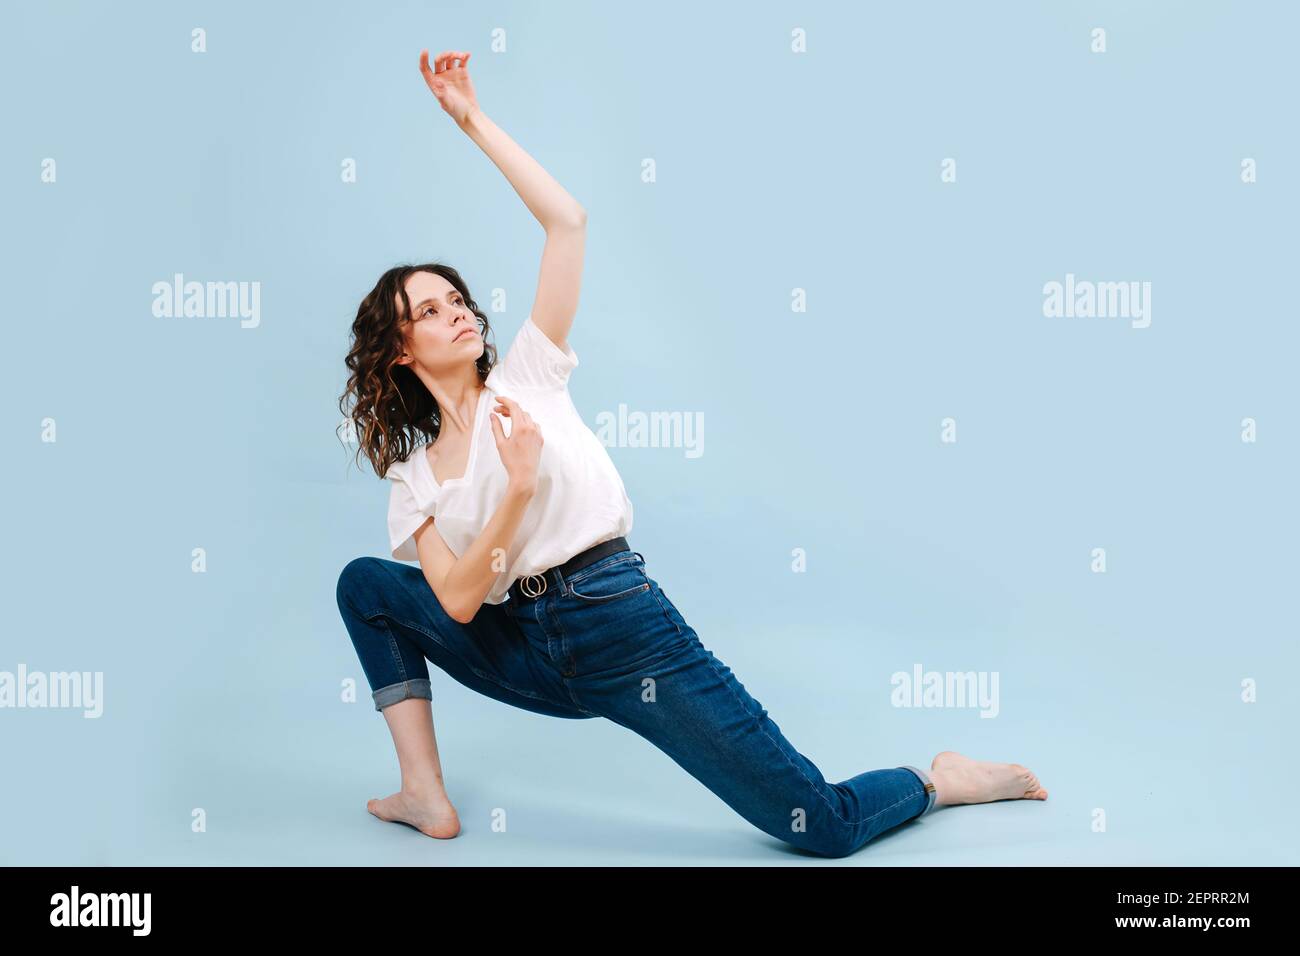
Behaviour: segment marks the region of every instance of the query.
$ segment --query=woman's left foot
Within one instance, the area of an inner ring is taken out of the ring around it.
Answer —
[[[952,751],[943,751],[935,757],[929,774],[936,787],[936,807],[946,805],[982,803],[1008,799],[1047,799],[1048,793],[1040,784],[1035,774],[1020,764],[977,761]]]
[[[457,836],[460,831],[460,824],[456,810],[444,793],[419,793],[403,790],[382,799],[371,799],[367,804],[368,811],[385,821],[405,823],[434,838],[447,839]]]

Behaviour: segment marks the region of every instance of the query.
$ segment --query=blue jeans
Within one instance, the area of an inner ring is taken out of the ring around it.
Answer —
[[[342,571],[337,586],[338,605],[368,681],[377,711],[409,697],[432,699],[427,659],[460,683],[491,698],[536,713],[575,719],[604,717],[626,727],[653,743],[755,827],[782,841],[823,856],[840,857],[857,850],[880,833],[931,811],[936,798],[927,773],[913,766],[868,771],[838,783],[828,783],[813,762],[796,750],[727,666],[707,651],[655,580],[647,575],[642,554],[626,549],[607,556],[567,577],[551,568],[545,591],[534,601],[482,605],[473,621],[463,625],[446,614],[418,567],[377,557],[354,558]]]

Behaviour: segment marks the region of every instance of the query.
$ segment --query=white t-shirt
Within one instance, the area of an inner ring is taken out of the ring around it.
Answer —
[[[417,447],[407,460],[392,463],[386,477],[392,482],[388,520],[392,557],[400,561],[419,561],[413,534],[429,516],[435,517],[435,527],[454,554],[461,557],[491,519],[507,488],[508,476],[500,458],[490,420],[498,394],[514,399],[538,424],[544,441],[539,461],[537,491],[526,510],[499,577],[484,602],[500,605],[513,581],[560,564],[587,548],[632,531],[633,509],[623,483],[603,444],[582,420],[568,392],[568,377],[579,361],[571,346],[562,352],[533,321],[530,312],[503,359],[489,373],[477,407],[465,475],[437,484],[424,446]],[[502,416],[503,430],[508,437],[514,423]]]

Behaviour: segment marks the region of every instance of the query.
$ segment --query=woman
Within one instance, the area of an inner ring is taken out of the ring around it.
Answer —
[[[463,684],[487,696],[526,710],[564,718],[607,717],[651,741],[752,824],[780,840],[825,856],[844,856],[890,828],[945,805],[1048,796],[1033,774],[1018,764],[978,762],[947,750],[935,757],[928,772],[912,766],[873,770],[834,784],[786,740],[779,728],[725,665],[707,651],[628,542],[633,509],[607,451],[575,411],[566,382],[579,360],[567,340],[578,303],[585,239],[585,211],[543,168],[480,110],[468,75],[468,52],[443,52],[430,70],[427,50],[420,53],[421,72],[442,108],[500,169],[547,233],[535,302],[501,363],[487,341],[490,325],[456,270],[441,264],[396,267],[384,275],[358,309],[348,361],[352,417],[363,452],[392,485],[388,517],[393,559],[356,558],[341,572],[337,592],[339,608],[397,750],[402,780],[398,793],[368,802],[369,812],[440,838],[456,837],[461,825],[444,786],[433,725],[428,660]]]

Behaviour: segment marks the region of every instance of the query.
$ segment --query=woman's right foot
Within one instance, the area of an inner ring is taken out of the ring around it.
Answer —
[[[1041,787],[1036,776],[1023,765],[978,761],[952,751],[944,751],[937,755],[932,763],[930,774],[936,790],[936,807],[945,805],[982,803],[1008,799],[1047,799],[1048,791]]]
[[[405,823],[432,837],[446,839],[456,837],[460,831],[460,823],[454,807],[443,792],[418,792],[403,790],[382,799],[371,799],[367,804],[368,811],[385,821]]]

